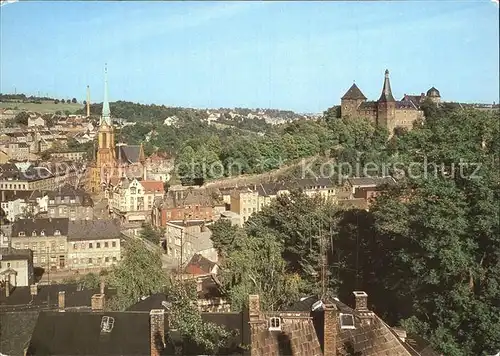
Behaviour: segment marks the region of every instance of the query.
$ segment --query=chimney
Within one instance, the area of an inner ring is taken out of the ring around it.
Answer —
[[[105,295],[103,294],[93,294],[91,298],[91,310],[94,312],[102,311],[104,310],[105,302]]]
[[[106,281],[102,280],[100,282],[100,294],[104,296],[105,292],[105,282]]]
[[[7,299],[10,295],[10,291],[11,287],[10,282],[10,277],[5,280],[5,295]]]
[[[368,295],[363,291],[354,291],[353,293],[355,297],[355,309],[359,318],[361,319],[361,324],[364,325],[370,325],[375,316],[373,312],[368,309],[367,304],[367,299]]]
[[[197,279],[196,281],[197,287],[197,292],[201,292],[202,290],[202,281],[201,279]]]
[[[58,305],[59,311],[64,311],[65,307],[65,291],[59,291],[58,296]]]
[[[160,356],[165,348],[165,337],[164,333],[165,325],[165,315],[163,309],[154,309],[150,311],[150,356]]]
[[[336,356],[337,348],[337,343],[336,345],[338,330],[338,310],[335,304],[325,304],[324,309],[324,333],[323,337],[324,351],[324,356]]]
[[[355,310],[358,311],[368,311],[367,304],[367,299],[368,295],[363,291],[355,291],[353,292],[355,299]]]
[[[31,296],[36,296],[38,291],[38,285],[36,284],[32,284],[34,285],[30,285],[30,292]]]
[[[248,305],[249,311],[249,317],[250,321],[255,321],[259,320],[260,316],[260,300],[259,295],[249,295],[249,307]]]

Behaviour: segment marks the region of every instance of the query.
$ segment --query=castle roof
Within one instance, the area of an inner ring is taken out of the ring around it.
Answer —
[[[435,87],[431,87],[427,92],[427,96],[430,97],[440,97],[440,92]]]
[[[365,101],[367,102],[362,102],[359,107],[359,109],[361,109],[368,110],[368,109],[372,110],[376,110],[377,106],[377,103],[374,101]]]
[[[392,94],[389,77],[389,72],[386,68],[385,75],[385,76],[383,88],[381,95],[378,101],[381,102],[394,102],[395,100]]]
[[[365,100],[367,99],[355,83],[354,83],[344,95],[341,99],[344,100],[356,100],[361,99]]]

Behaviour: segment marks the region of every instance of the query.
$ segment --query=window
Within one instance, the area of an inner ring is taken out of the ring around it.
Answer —
[[[88,260],[88,264],[92,264],[92,258],[89,258]]]
[[[99,264],[99,266],[102,262],[102,258],[100,257],[98,258],[97,259],[97,264]]]
[[[33,231],[32,232],[32,236],[37,236],[36,230],[35,230]]]
[[[93,244],[91,243],[89,243],[89,249],[93,248]]]
[[[24,231],[20,231],[18,234],[18,236],[22,237],[25,236],[25,232]]]
[[[50,208],[49,210],[50,214],[55,214],[55,208]]]
[[[10,268],[11,265],[8,261],[7,266],[7,268]]]
[[[96,244],[96,248],[100,248],[100,244],[98,241]]]
[[[113,262],[116,262],[117,260],[117,258],[116,257],[112,257]]]
[[[107,242],[105,242],[104,245],[105,248],[108,248],[109,247],[109,243]]]
[[[41,236],[45,236],[45,231],[43,230],[41,230],[40,234]]]
[[[45,256],[41,256],[40,260],[41,258],[41,263],[45,263],[46,261],[46,257]]]
[[[109,261],[109,257],[105,257],[105,262],[108,263]]]
[[[116,247],[116,243],[114,240],[112,243],[112,247]]]
[[[26,243],[25,245],[24,243],[24,249],[28,249],[29,247],[30,246]]]
[[[78,249],[78,244],[77,243],[73,243],[73,249],[76,249],[74,250]]]
[[[269,321],[269,331],[281,331],[281,318],[279,317],[271,317]]]
[[[60,231],[56,229],[54,232],[55,237],[56,236],[60,235]]]

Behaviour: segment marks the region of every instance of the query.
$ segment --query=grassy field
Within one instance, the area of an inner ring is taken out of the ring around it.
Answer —
[[[51,101],[47,101],[40,104],[33,103],[11,102],[0,102],[0,109],[5,108],[22,111],[30,111],[42,113],[54,113],[59,110],[62,112],[68,110],[72,113],[81,108],[83,108],[83,104],[77,103],[76,104],[70,103],[61,103],[55,104]]]

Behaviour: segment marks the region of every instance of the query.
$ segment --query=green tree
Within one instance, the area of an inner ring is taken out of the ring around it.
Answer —
[[[23,112],[18,113],[14,118],[15,123],[18,125],[22,125],[27,126],[28,124],[29,115],[28,113],[23,111]]]
[[[202,348],[206,354],[217,354],[219,350],[227,346],[229,340],[233,333],[222,327],[210,322],[204,322],[197,307],[197,296],[196,285],[193,283],[187,283],[182,281],[172,280],[167,288],[166,295],[166,299],[169,306],[168,310],[171,323],[170,327],[179,331],[183,340],[183,353],[190,355],[195,344],[197,349]]]
[[[110,285],[117,289],[117,293],[111,300],[111,309],[124,310],[139,301],[141,297],[146,296],[162,291],[167,282],[166,274],[162,269],[161,257],[159,252],[152,252],[148,250],[140,240],[128,240],[125,245],[122,261],[111,270],[108,278]]]
[[[100,280],[99,276],[93,273],[88,273],[82,276],[81,276],[78,282],[82,284],[86,289],[96,289],[100,287]]]
[[[151,224],[145,223],[147,224],[143,224],[142,229],[140,233],[140,236],[145,239],[154,243],[155,244],[159,244],[161,239],[163,235],[161,232],[153,228]]]
[[[453,108],[438,108],[435,115],[421,126],[396,139],[398,157],[407,167],[412,163],[412,172],[406,171],[406,177],[400,180],[396,186],[378,198],[369,213],[344,215],[339,226],[339,242],[335,245],[342,253],[339,260],[346,269],[341,278],[347,282],[349,277],[359,279],[358,286],[367,291],[376,307],[376,311],[390,323],[402,322],[408,330],[423,336],[432,342],[436,349],[447,355],[457,356],[494,354],[500,347],[500,307],[497,302],[500,298],[500,216],[498,206],[499,195],[500,168],[496,152],[489,149],[500,137],[497,125],[498,113],[486,113],[473,110],[457,110]],[[374,256],[384,256],[383,263]],[[348,268],[357,271],[349,274]]]
[[[75,104],[77,103],[77,99],[76,98],[72,98],[71,102]]]

